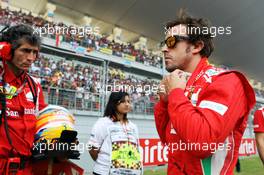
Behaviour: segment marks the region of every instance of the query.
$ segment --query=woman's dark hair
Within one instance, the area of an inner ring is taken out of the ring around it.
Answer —
[[[117,106],[121,103],[125,101],[125,97],[130,95],[126,92],[121,91],[117,92],[112,92],[110,95],[106,108],[104,113],[104,117],[108,117],[112,119],[115,123],[116,122],[118,121],[117,116],[118,112],[117,110]],[[127,114],[124,114],[124,121],[125,121],[129,120],[127,118]]]
[[[11,44],[12,46],[11,53],[12,57],[14,55],[14,51],[21,46],[22,42],[22,41],[26,41],[29,44],[33,46],[38,46],[36,47],[40,48],[41,40],[39,36],[34,30],[31,26],[23,24],[18,24],[20,25],[13,26],[8,29],[4,32],[3,32],[1,37],[0,40],[2,42],[7,42]]]
[[[185,9],[180,9],[179,14],[178,12],[178,17],[176,20],[170,21],[166,24],[165,28],[168,30],[173,27],[177,25],[186,25],[187,27],[187,34],[190,38],[190,42],[193,44],[197,44],[196,43],[201,41],[204,43],[204,47],[203,48],[200,52],[200,55],[208,58],[210,56],[214,49],[213,40],[212,34],[208,30],[210,29],[209,25],[209,21],[205,19],[201,18],[195,18],[189,15]],[[208,33],[206,33],[200,32],[207,28]]]

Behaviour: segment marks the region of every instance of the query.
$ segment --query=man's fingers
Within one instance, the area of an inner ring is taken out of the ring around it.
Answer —
[[[167,83],[167,79],[169,76],[170,75],[165,75],[167,76],[164,76],[161,82],[161,83],[166,84]]]
[[[160,84],[158,89],[158,93],[166,93],[166,88],[164,84]]]
[[[182,71],[178,69],[174,71],[170,74],[171,78],[174,77],[174,78],[177,77],[181,80],[185,81],[186,83],[191,75],[191,73]]]
[[[164,76],[159,85],[158,91],[159,95],[161,93],[166,94],[167,92],[167,76]]]
[[[176,75],[178,75],[182,73],[182,71],[178,69],[174,70],[171,74]]]

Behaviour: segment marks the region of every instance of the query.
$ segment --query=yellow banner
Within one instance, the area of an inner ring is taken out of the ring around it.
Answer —
[[[124,53],[124,58],[130,61],[135,61],[136,59],[136,57],[131,55],[125,54]]]
[[[100,48],[100,52],[107,54],[112,55],[112,50],[107,48]]]

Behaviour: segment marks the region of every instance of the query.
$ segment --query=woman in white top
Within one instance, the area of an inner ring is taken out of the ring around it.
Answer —
[[[106,175],[110,174],[113,175],[117,174],[132,175],[138,175],[142,174],[142,164],[139,151],[139,143],[138,130],[136,125],[129,121],[127,117],[127,113],[131,110],[131,104],[129,95],[125,92],[112,92],[109,99],[103,118],[99,118],[93,127],[91,133],[89,143],[91,145],[92,149],[89,150],[90,155],[95,162],[93,170],[93,175]]]

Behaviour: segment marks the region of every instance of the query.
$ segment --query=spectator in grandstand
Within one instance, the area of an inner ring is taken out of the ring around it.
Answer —
[[[28,73],[28,71],[33,62],[37,59],[40,47],[40,38],[36,35],[31,27],[26,25],[18,25],[10,28],[6,31],[2,33],[0,40],[0,55],[3,63],[3,67],[0,71],[0,85],[1,105],[0,130],[1,128],[0,137],[0,174],[25,174],[30,175],[32,170],[31,163],[29,159],[31,155],[31,149],[33,146],[33,142],[35,131],[36,116],[39,110],[43,109],[46,106],[40,83],[33,78]]]
[[[77,109],[81,109],[82,111],[83,105],[84,90],[82,82],[78,81],[80,82],[77,82],[76,93],[75,92],[76,100],[76,105]]]
[[[259,155],[262,161],[263,165],[264,165],[264,107],[262,107],[257,110],[256,111],[254,115],[254,119],[253,121],[254,125],[254,129],[256,141],[257,146]]]
[[[142,95],[137,99],[138,104],[139,102],[139,107],[142,109],[139,111],[146,113],[147,108],[148,110],[150,100],[149,97],[149,95],[148,97],[144,91],[140,94]]]
[[[92,129],[90,137],[89,144],[92,148],[89,152],[92,158],[95,162],[93,170],[93,175],[104,175],[111,174],[115,172],[114,174],[133,174],[137,175],[141,174],[142,168],[142,164],[140,159],[139,146],[139,139],[137,126],[130,121],[127,117],[127,113],[131,110],[131,104],[130,99],[128,93],[119,91],[120,92],[113,92],[111,93],[105,110],[104,117],[97,120]]]
[[[51,76],[52,70],[50,68],[49,62],[46,62],[43,69],[42,70],[41,75],[47,76]]]
[[[264,98],[264,93],[262,89],[254,88],[255,92],[257,97],[262,98]]]
[[[39,75],[41,70],[39,66],[36,62],[32,64],[30,71],[33,73],[39,73]]]
[[[50,82],[49,83],[51,87],[59,87],[61,83],[61,79],[63,75],[61,72],[55,72],[50,78]]]
[[[227,71],[215,67],[209,64],[208,59],[213,50],[212,38],[210,33],[199,32],[192,30],[197,28],[201,31],[205,28],[209,28],[204,19],[198,19],[189,16],[182,10],[177,20],[167,23],[166,28],[166,37],[162,44],[162,50],[164,54],[166,69],[170,74],[164,77],[161,82],[160,95],[160,101],[156,104],[154,113],[157,130],[161,140],[165,144],[169,145],[168,164],[168,175],[181,174],[202,174],[206,173],[221,174],[232,174],[238,158],[238,151],[243,134],[246,127],[249,112],[255,104],[255,97],[254,92],[247,80],[241,73],[234,71]],[[178,149],[175,147],[184,144],[186,149]]]

